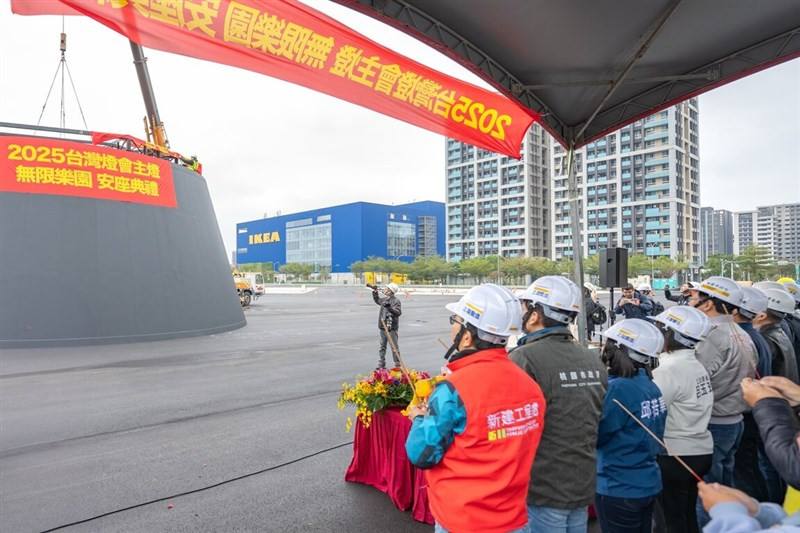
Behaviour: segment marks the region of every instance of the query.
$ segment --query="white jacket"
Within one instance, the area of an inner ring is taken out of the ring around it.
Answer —
[[[714,397],[708,372],[696,358],[693,350],[686,349],[662,353],[659,359],[659,365],[653,372],[653,380],[661,391],[667,407],[667,417],[664,439],[671,455],[704,455],[713,453],[713,440],[708,428],[714,402]]]

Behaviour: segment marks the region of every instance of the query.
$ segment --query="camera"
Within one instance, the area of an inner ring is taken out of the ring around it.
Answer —
[[[379,286],[371,284],[366,284],[366,287],[371,289],[375,291],[377,291]]]

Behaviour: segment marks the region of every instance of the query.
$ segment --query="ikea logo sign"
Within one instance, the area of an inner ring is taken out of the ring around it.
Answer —
[[[280,242],[281,241],[279,233],[276,231],[271,232],[259,233],[253,234],[248,236],[248,241],[249,245],[265,244],[272,243]]]

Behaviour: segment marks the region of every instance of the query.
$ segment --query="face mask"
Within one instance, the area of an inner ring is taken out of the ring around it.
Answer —
[[[465,326],[461,323],[459,331],[453,340],[453,343],[447,351],[443,357],[449,362],[452,356],[458,351],[460,343],[466,330]]]

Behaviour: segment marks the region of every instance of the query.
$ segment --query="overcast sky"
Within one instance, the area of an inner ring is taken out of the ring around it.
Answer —
[[[202,162],[229,257],[235,243],[235,223],[272,215],[356,201],[396,203],[427,199],[444,201],[444,138],[366,109],[265,76],[230,67],[148,50],[148,63],[159,107],[173,149],[187,155],[196,154]],[[701,204],[737,210],[800,200],[800,60],[795,60],[700,96],[700,120]],[[129,133],[143,138],[142,118],[145,114],[127,40],[90,19],[67,17],[68,50],[67,59],[90,130]],[[0,121],[36,123],[59,60],[60,17],[24,17],[11,15],[7,2],[0,9]],[[481,80],[432,49],[383,24],[330,2],[307,2],[386,46],[444,72],[487,88]],[[41,124],[58,126],[59,86],[55,87]],[[67,99],[67,127],[84,128],[69,87]]]

